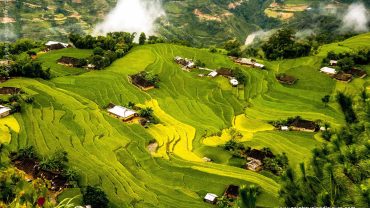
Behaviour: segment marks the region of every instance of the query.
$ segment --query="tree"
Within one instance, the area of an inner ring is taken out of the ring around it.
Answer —
[[[153,116],[153,109],[151,107],[147,107],[145,108],[144,108],[139,111],[139,115],[140,117],[149,118]]]
[[[239,193],[240,197],[238,200],[238,204],[240,208],[255,208],[256,206],[257,196],[258,196],[260,192],[260,188],[258,186],[252,185],[251,184],[248,188],[246,185],[242,185],[240,188]]]
[[[140,45],[144,45],[146,41],[146,36],[144,32],[143,31],[140,35],[139,39],[139,43]]]
[[[100,47],[95,47],[93,50],[93,54],[96,55],[103,55],[104,54],[104,50]]]
[[[326,95],[321,99],[325,106],[327,106],[328,102],[329,104],[330,99],[330,95]]]
[[[83,194],[83,200],[84,204],[89,205],[90,205],[94,208],[94,207],[101,208],[107,208],[108,206],[109,201],[104,191],[97,187],[87,186]]]
[[[348,70],[352,69],[352,68],[355,64],[353,58],[349,57],[344,57],[346,58],[339,59],[337,64],[340,69],[344,71],[348,71]]]

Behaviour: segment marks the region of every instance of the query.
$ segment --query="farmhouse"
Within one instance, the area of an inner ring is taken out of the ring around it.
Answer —
[[[239,81],[234,78],[230,79],[230,84],[234,87],[238,86],[239,85]]]
[[[281,126],[280,129],[282,131],[289,131],[289,127],[287,126]]]
[[[226,77],[232,77],[233,75],[233,71],[231,69],[225,68],[221,68],[217,70],[218,75],[220,75]]]
[[[55,41],[49,41],[44,45],[47,47],[47,51],[53,50],[57,50],[66,48],[71,47],[69,44]]]
[[[209,73],[208,76],[213,77],[213,78],[217,76],[218,75],[217,71],[213,71]]]
[[[217,202],[217,198],[219,197],[215,194],[211,193],[207,193],[205,197],[204,196],[204,201],[212,204],[216,204]]]
[[[239,188],[240,190],[239,186],[233,185],[229,185],[225,191],[224,194],[224,196],[230,199],[234,199],[238,198],[239,194]]]
[[[297,80],[295,77],[284,74],[280,74],[276,76],[277,79],[280,83],[289,85],[293,85]]]
[[[20,88],[12,87],[4,87],[0,88],[0,94],[6,95],[10,95],[17,94],[21,92],[21,89]]]
[[[347,73],[360,78],[363,78],[367,76],[367,74],[365,70],[354,68],[351,69],[345,72]]]
[[[121,118],[124,121],[126,121],[133,118],[138,116],[137,112],[133,110],[120,106],[112,105],[109,109],[108,107],[108,112],[113,115],[117,117],[117,118]]]
[[[65,66],[74,67],[78,67],[76,68],[83,67],[86,63],[87,62],[83,59],[80,59],[72,57],[62,56],[61,58],[57,60],[58,64],[67,65]]]
[[[240,64],[243,65],[248,65],[254,67],[256,67],[262,69],[266,67],[262,64],[258,63],[253,59],[247,58],[239,58],[234,60],[235,62]]]
[[[253,66],[255,62],[255,60],[251,59],[243,58],[239,58],[235,60],[235,62],[243,65],[248,65]]]
[[[193,61],[193,60],[185,58],[179,57],[181,56],[176,56],[174,59],[174,60],[177,64],[181,65],[186,69],[191,69],[196,68],[196,64]]]
[[[265,68],[265,65],[261,64],[256,62],[256,64],[255,62],[253,66],[258,68],[263,69]]]
[[[348,83],[352,80],[352,76],[353,75],[342,72],[340,72],[336,74],[332,77],[335,79],[339,81],[345,82]]]
[[[317,130],[317,126],[315,122],[310,121],[297,118],[290,124],[291,129],[295,131],[315,132]]]
[[[144,72],[142,72],[137,74],[129,76],[129,79],[130,77],[132,83],[141,89],[145,91],[155,88],[155,86],[152,81],[147,80],[146,77],[147,74]]]
[[[330,62],[330,66],[337,66],[338,61],[336,60],[330,60],[329,64]]]
[[[11,109],[7,107],[0,105],[0,118],[3,118],[9,115],[10,115]]]
[[[257,172],[261,170],[262,168],[262,164],[261,160],[251,157],[249,157],[247,158],[248,162],[246,164],[245,168],[249,170],[251,170],[255,172]]]
[[[320,72],[331,75],[333,75],[337,74],[337,73],[336,69],[328,67],[324,67],[320,69]]]

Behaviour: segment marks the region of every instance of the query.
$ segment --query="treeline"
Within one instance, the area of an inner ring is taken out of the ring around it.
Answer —
[[[19,77],[17,76],[24,77],[35,78],[50,79],[51,77],[50,69],[43,70],[42,66],[40,62],[33,61],[29,56],[30,55],[22,54],[17,56],[13,56],[14,60],[11,60],[9,64],[0,66],[0,77]]]
[[[338,61],[337,64],[338,68],[343,71],[347,71],[352,69],[355,65],[366,65],[370,63],[370,50],[368,49],[362,49],[355,53],[344,52],[342,53],[336,53],[333,51],[328,52],[327,56],[325,57],[323,61],[323,65],[326,65],[330,63],[330,60],[334,60]]]
[[[312,152],[312,158],[308,165],[301,163],[298,173],[291,168],[288,168],[281,178],[281,189],[279,193],[283,200],[286,206],[293,207],[302,206],[341,207],[345,206],[358,207],[368,207],[370,203],[370,191],[368,183],[368,179],[370,176],[369,166],[370,156],[370,147],[368,134],[370,130],[370,101],[366,92],[365,90],[360,94],[361,99],[356,104],[356,109],[362,116],[355,119],[355,114],[353,107],[352,99],[342,93],[338,94],[337,99],[346,117],[347,125],[336,131],[328,129],[331,133],[326,142],[321,147],[315,148]]]
[[[110,65],[117,59],[122,57],[130,51],[135,45],[134,40],[137,34],[136,33],[120,32],[112,32],[114,33],[109,33],[105,36],[98,36],[96,37],[89,35],[84,36],[76,34],[70,34],[69,39],[73,44],[76,48],[83,49],[93,49],[93,55],[87,59],[87,64],[89,64],[95,69],[99,70],[104,68]],[[156,36],[152,36],[146,37],[145,33],[141,33],[139,37],[139,44],[142,45],[146,43],[150,44],[161,43],[165,41],[161,38]]]
[[[306,56],[310,54],[312,46],[308,41],[298,40],[295,35],[297,33],[292,29],[287,28],[285,29],[280,29],[268,39],[268,41],[261,46],[266,58],[269,60],[277,60],[290,58],[294,58]]]
[[[36,49],[42,47],[42,43],[40,42],[34,41],[30,39],[18,39],[15,43],[0,42],[0,59],[4,58],[7,54],[9,56],[21,54],[21,53],[31,51],[32,49]]]

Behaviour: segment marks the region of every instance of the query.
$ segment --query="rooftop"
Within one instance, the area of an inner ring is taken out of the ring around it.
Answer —
[[[109,109],[108,108],[108,112],[109,112],[113,114],[123,118],[127,118],[137,113],[136,112],[136,111],[120,106],[115,106],[113,107]]]

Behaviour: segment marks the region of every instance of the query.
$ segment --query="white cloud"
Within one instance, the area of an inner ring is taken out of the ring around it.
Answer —
[[[144,32],[147,34],[155,34],[155,29],[154,24],[156,19],[164,15],[165,15],[162,5],[160,0],[119,0],[116,6],[106,17],[104,21],[96,26],[94,33],[97,34],[105,34],[109,32],[138,32],[136,33]]]

